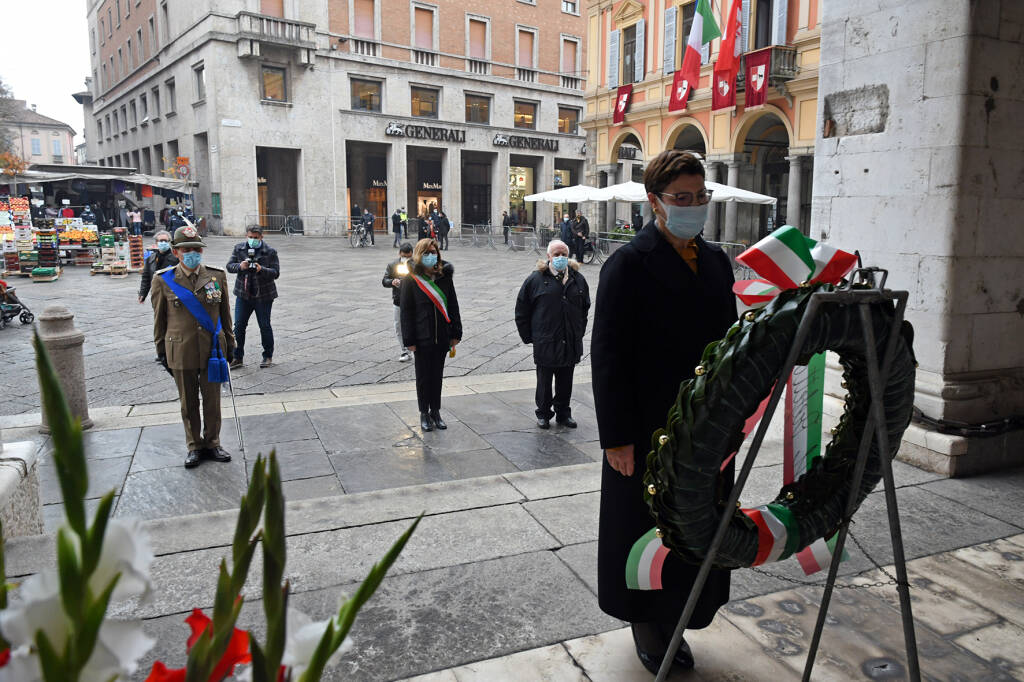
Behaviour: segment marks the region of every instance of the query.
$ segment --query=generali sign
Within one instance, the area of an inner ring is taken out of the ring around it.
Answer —
[[[405,124],[392,121],[387,126],[385,134],[389,136],[401,136],[414,139],[422,139],[445,142],[465,143],[465,131],[452,128],[445,128],[421,125]]]
[[[515,148],[554,151],[558,151],[559,147],[557,139],[548,139],[536,138],[498,133],[493,139],[493,145]]]

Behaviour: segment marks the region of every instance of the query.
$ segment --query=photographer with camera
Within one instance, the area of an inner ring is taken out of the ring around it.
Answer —
[[[273,302],[277,297],[276,280],[280,274],[278,253],[264,242],[260,226],[250,226],[247,231],[247,240],[235,246],[226,268],[228,272],[236,274],[234,293],[236,297],[234,333],[236,341],[235,352],[230,366],[234,369],[243,365],[246,328],[251,315],[255,312],[260,331],[263,353],[260,368],[266,368],[272,365],[274,349],[274,339],[271,324],[271,310]]]

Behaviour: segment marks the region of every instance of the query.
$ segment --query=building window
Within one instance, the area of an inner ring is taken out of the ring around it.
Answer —
[[[91,54],[95,55],[96,51],[96,38],[95,29],[90,29],[90,42]]]
[[[517,32],[517,66],[521,68],[531,69],[535,68],[534,55],[535,35],[534,31],[520,28]]]
[[[117,21],[117,26],[120,27],[121,23],[121,4],[120,0],[115,0],[116,13]]]
[[[123,55],[123,49],[118,47],[117,52],[118,61],[117,59],[117,73],[119,78],[125,74],[124,62]]]
[[[123,132],[127,134],[129,126],[127,110],[127,105],[121,105],[121,119],[123,127]]]
[[[63,157],[62,145],[62,141],[58,138],[54,138],[56,139],[52,139],[52,151],[54,157]]]
[[[112,10],[108,7],[107,24],[107,36],[112,38],[113,21],[112,14]]]
[[[140,27],[137,31],[137,45],[139,60],[140,63],[146,58],[148,58],[148,54],[144,54],[143,32]]]
[[[357,110],[373,112],[380,112],[382,102],[381,98],[382,92],[382,86],[381,82],[353,78],[351,81],[351,106],[352,110]]]
[[[108,89],[110,87],[110,83],[106,64],[103,64],[101,68],[102,79],[100,84],[101,88],[101,91]]]
[[[516,101],[514,105],[514,127],[526,129],[536,129],[536,124],[537,104],[532,102],[524,102]]]
[[[195,101],[199,102],[205,100],[206,95],[205,80],[205,68],[203,64],[198,65],[193,67],[193,77]]]
[[[130,102],[131,120],[131,125],[133,128],[137,126],[138,121],[137,116],[137,106],[134,100]]]
[[[434,11],[432,8],[414,7],[414,25],[415,31],[414,35],[415,47],[420,50],[434,50]]]
[[[677,17],[681,16],[681,20],[677,18],[676,54],[674,67],[678,68],[685,53],[686,46],[694,18],[697,2],[693,2],[681,6],[678,11]]]
[[[176,112],[176,90],[175,81],[173,78],[166,81],[167,100],[166,102],[168,115]]]
[[[412,115],[417,117],[438,118],[438,110],[439,90],[430,88],[417,87],[413,86],[411,90]]]
[[[142,118],[142,122],[148,121],[148,102],[146,93],[141,93],[139,98],[140,106],[140,111]]]
[[[99,22],[100,28],[100,44],[105,46],[105,36],[106,32],[105,27],[105,23],[104,19],[100,18]]]
[[[578,6],[578,2],[575,0],[562,0],[562,12],[577,15],[579,14]]]
[[[466,122],[489,124],[489,116],[490,98],[485,96],[465,94],[465,118]]]
[[[169,16],[167,2],[165,1],[160,4],[161,29],[163,40],[165,44],[169,41],[170,32],[169,28]]]
[[[265,100],[280,102],[287,102],[286,72],[285,68],[261,65],[262,97]]]
[[[563,35],[561,42],[561,86],[572,89],[582,89],[583,85],[578,63],[580,41],[576,38],[572,37],[567,37]]]
[[[154,119],[158,118],[160,115],[160,96],[159,87],[154,87],[151,92],[152,98],[152,115]]]
[[[151,49],[155,52],[158,47],[157,38],[155,30],[155,24],[154,19],[151,15],[148,20],[149,35],[150,41]]]
[[[31,150],[33,156],[37,156],[41,155],[41,143],[40,139],[36,138],[31,138]]]
[[[97,132],[97,138],[100,143],[102,143],[103,135],[103,124],[102,120],[98,119],[96,120]]]
[[[112,132],[111,120],[110,115],[105,115],[105,124],[107,132],[106,139],[110,140],[113,130]]]
[[[621,84],[629,84],[635,82],[635,63],[636,41],[636,25],[632,25],[622,30],[622,45],[621,49],[622,59],[622,67],[620,71],[619,79]]]
[[[558,132],[568,134],[577,134],[580,115],[580,111],[576,108],[560,106],[558,110]]]
[[[127,39],[126,44],[127,61],[128,67],[128,71],[131,71],[134,67],[134,55],[133,50],[132,43],[131,39]]]
[[[130,16],[130,8],[131,0],[126,0],[125,3],[125,8],[124,15],[126,18]]]
[[[120,127],[118,117],[118,112],[115,110],[113,113],[113,132],[115,136],[119,135],[120,131]]]
[[[372,40],[376,40],[375,21],[375,0],[355,0],[353,11],[354,28],[353,34],[358,37]]]

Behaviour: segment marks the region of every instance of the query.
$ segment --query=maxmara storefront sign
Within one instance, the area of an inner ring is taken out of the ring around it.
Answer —
[[[392,121],[388,125],[385,131],[386,135],[445,142],[464,143],[466,139],[464,130],[421,125],[405,124]]]
[[[549,139],[533,138],[515,135],[509,135],[502,133],[497,133],[493,139],[493,145],[514,148],[553,151],[558,151],[559,144],[557,139]]]

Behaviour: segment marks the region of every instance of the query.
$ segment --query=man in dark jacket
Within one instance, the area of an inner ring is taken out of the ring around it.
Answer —
[[[440,212],[438,218],[435,222],[435,227],[437,234],[437,238],[439,242],[439,248],[442,250],[448,250],[449,243],[448,236],[451,228],[451,224],[447,216],[444,212]]]
[[[391,289],[394,307],[394,324],[396,335],[401,351],[399,362],[406,362],[412,359],[403,340],[401,321],[400,296],[402,282],[409,273],[408,261],[412,258],[413,248],[409,242],[403,242],[399,251],[399,258],[389,264],[382,279],[382,286]]]
[[[564,213],[563,220],[560,224],[560,239],[567,245],[574,242],[573,225],[569,213]]]
[[[582,215],[581,211],[577,209],[575,219],[573,223],[573,249],[577,261],[582,263],[584,254],[584,243],[589,234],[590,230],[588,220]]]
[[[536,399],[537,424],[542,429],[548,429],[553,415],[558,424],[575,429],[577,424],[571,415],[570,403],[573,371],[583,354],[583,340],[591,301],[587,281],[578,271],[578,262],[568,260],[569,248],[563,241],[555,239],[550,242],[547,248],[548,259],[537,262],[537,269],[528,276],[518,294],[515,317],[519,335],[524,343],[532,344],[537,376]],[[552,379],[556,390],[552,396]]]
[[[374,227],[375,217],[368,209],[364,209],[362,219],[364,228],[367,232],[371,239],[371,245],[375,245],[374,232]]]
[[[157,271],[177,264],[178,260],[174,255],[171,249],[171,234],[166,231],[159,231],[154,235],[158,250],[151,251],[145,261],[141,276],[140,286],[138,294],[138,303],[143,304],[150,290],[153,274]]]
[[[507,211],[503,211],[502,224],[503,233],[504,237],[504,242],[507,246],[509,236],[510,228],[513,224],[513,220],[511,216],[509,216]]]
[[[392,215],[391,215],[392,231],[394,235],[394,240],[393,247],[398,248],[402,233],[401,220],[401,216],[397,207]]]
[[[274,338],[271,323],[271,310],[273,302],[277,297],[276,282],[280,272],[279,260],[276,250],[268,246],[262,238],[262,229],[258,226],[250,226],[247,231],[247,241],[236,245],[226,268],[228,272],[236,274],[234,293],[236,297],[234,328],[236,343],[234,358],[231,363],[232,368],[241,367],[243,363],[246,328],[251,315],[255,312],[260,330],[263,353],[260,368],[266,368],[272,365],[274,350]]]

